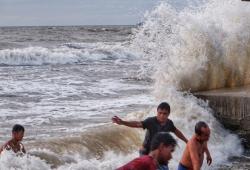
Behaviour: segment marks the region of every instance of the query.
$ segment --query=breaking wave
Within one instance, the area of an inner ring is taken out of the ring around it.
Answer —
[[[135,56],[124,48],[118,44],[107,45],[102,43],[66,43],[60,47],[52,49],[41,47],[31,47],[20,49],[22,48],[16,49],[10,49],[0,50],[0,65],[14,66],[25,65],[49,65],[72,64],[81,64],[88,61],[105,60],[129,59],[134,59]]]

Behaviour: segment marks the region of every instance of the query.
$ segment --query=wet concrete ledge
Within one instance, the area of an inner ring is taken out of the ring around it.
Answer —
[[[208,100],[209,101],[209,105],[214,111],[214,115],[225,127],[226,128],[238,134],[242,140],[243,145],[247,148],[250,148],[250,86],[245,87],[228,89],[223,89],[207,91],[199,92],[194,93],[195,96],[204,100]]]

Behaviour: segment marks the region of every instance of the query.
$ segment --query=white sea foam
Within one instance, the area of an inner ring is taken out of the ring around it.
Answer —
[[[3,151],[0,156],[0,169],[3,170],[45,170],[50,169],[50,166],[40,159],[36,157],[28,155],[22,156],[16,156],[13,152],[7,151]]]
[[[122,154],[118,154],[111,151],[108,152],[106,152],[104,157],[100,159],[93,158],[88,160],[84,160],[80,158],[77,162],[78,163],[68,164],[67,164],[58,168],[58,170],[62,170],[66,169],[73,170],[102,170],[100,169],[110,170],[115,169],[120,166],[125,162],[132,160],[130,159],[138,156],[138,153],[136,152],[128,155]]]
[[[194,131],[194,126],[197,121],[202,120],[208,123],[212,130],[212,134],[209,145],[210,151],[214,160],[212,169],[226,161],[231,156],[239,156],[242,152],[240,141],[236,136],[223,129],[213,116],[211,111],[205,102],[199,100],[190,94],[182,91],[189,90],[207,90],[212,88],[225,87],[229,87],[248,84],[250,71],[246,63],[250,62],[249,58],[250,12],[250,7],[239,1],[232,1],[228,0],[216,1],[210,0],[203,6],[198,8],[186,9],[179,12],[166,3],[162,3],[146,16],[145,22],[141,28],[137,31],[133,40],[132,47],[134,49],[142,55],[145,61],[145,66],[143,72],[152,75],[154,82],[154,95],[158,102],[165,101],[169,102],[172,108],[171,117],[175,123],[184,133],[189,139]],[[183,142],[179,142],[180,146],[175,153],[174,159],[170,165],[172,168],[176,167],[184,148]],[[210,168],[204,165],[206,170]]]
[[[190,90],[205,90],[214,88],[238,86],[250,83],[249,57],[250,31],[248,31],[250,27],[250,5],[240,1],[216,1],[210,0],[204,6],[190,9],[189,8],[179,12],[167,4],[163,3],[155,8],[151,13],[147,14],[144,25],[136,33],[134,38],[132,47],[139,51],[147,64],[145,68],[150,74],[154,72],[156,84],[166,84],[163,87],[170,84],[174,86],[178,89]],[[157,86],[155,90],[161,93],[165,90]]]
[[[124,48],[118,43],[109,44],[99,43],[70,43],[72,44],[67,44],[60,47],[55,48],[51,49],[43,47],[31,47],[20,49],[10,49],[0,50],[0,65],[34,65],[55,64],[76,64],[83,63],[84,61],[112,59],[116,60],[117,59],[133,59],[135,56]]]

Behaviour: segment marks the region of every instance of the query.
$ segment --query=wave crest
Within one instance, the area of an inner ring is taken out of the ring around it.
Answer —
[[[53,65],[58,64],[81,64],[87,61],[106,60],[129,59],[133,59],[136,57],[119,44],[114,45],[98,43],[69,43],[57,48],[52,49],[41,47],[31,47],[20,49],[10,49],[0,50],[0,65],[8,65],[12,66],[25,65],[44,65],[49,64]]]
[[[194,8],[189,8],[179,12],[166,3],[163,3],[155,8],[151,13],[147,14],[145,22],[142,27],[136,31],[132,45],[135,50],[139,51],[144,58],[148,61],[147,68],[148,73],[153,75],[154,79],[158,85],[155,89],[158,89],[159,94],[163,89],[166,84],[171,84],[179,89],[196,91],[199,90],[205,90],[217,88],[238,86],[250,84],[250,69],[248,66],[250,62],[250,7],[239,1],[228,0],[216,1],[211,0],[203,6]]]

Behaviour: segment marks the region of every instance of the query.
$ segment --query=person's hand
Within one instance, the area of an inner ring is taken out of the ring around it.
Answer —
[[[120,125],[122,124],[122,118],[121,120],[118,116],[114,116],[113,118],[112,116],[112,122]]]
[[[212,161],[212,159],[211,155],[207,155],[207,164],[210,165],[211,165]]]

